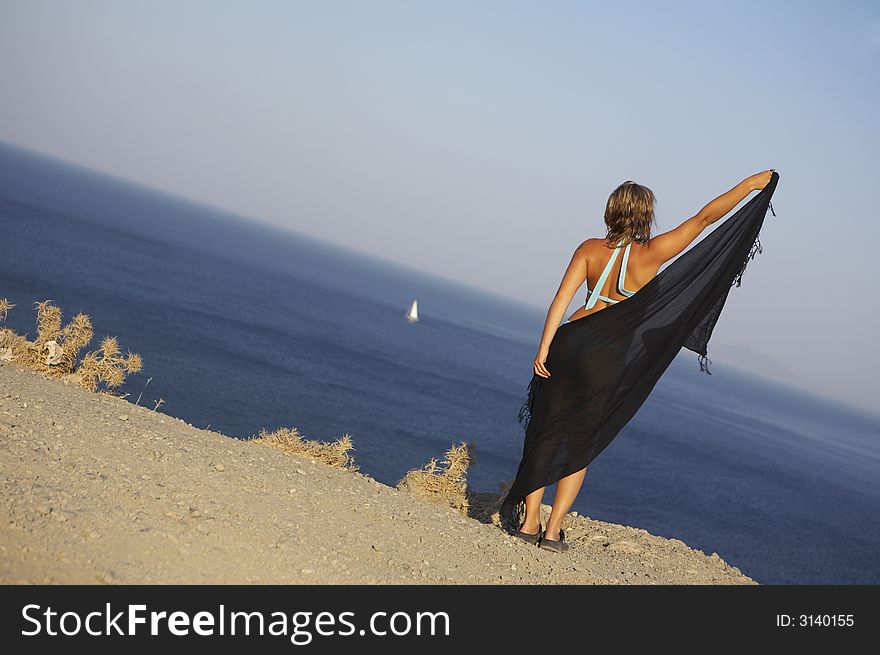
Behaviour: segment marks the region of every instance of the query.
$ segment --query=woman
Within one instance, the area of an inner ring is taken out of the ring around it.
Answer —
[[[700,352],[703,371],[707,343],[731,285],[739,283],[746,264],[760,248],[758,234],[779,174],[770,169],[745,179],[672,230],[652,237],[655,197],[650,189],[631,181],[623,182],[610,196],[605,209],[606,237],[586,240],[576,248],[549,309],[534,366],[528,399],[519,416],[529,415],[522,461],[512,486],[502,506],[502,516],[509,521],[515,505],[525,515],[513,534],[526,541],[557,553],[569,549],[561,525],[581,487],[588,466],[634,414],[681,347]],[[684,251],[698,236],[755,190],[764,190],[704,240],[658,275],[661,266]],[[539,512],[546,485],[557,483],[552,510],[546,526],[542,529]],[[576,292],[587,281],[586,302],[559,325]]]

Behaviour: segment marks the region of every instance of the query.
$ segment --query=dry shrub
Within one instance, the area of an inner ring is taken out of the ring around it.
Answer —
[[[467,483],[467,471],[470,465],[475,464],[475,444],[471,443],[454,444],[446,452],[442,461],[438,463],[437,459],[433,458],[421,468],[408,471],[398,483],[396,487],[426,500],[447,504],[467,516],[470,508],[470,504]]]
[[[29,347],[30,343],[23,336],[19,335],[9,328],[4,327],[0,329],[0,361],[11,361],[27,365],[32,361],[32,353]],[[7,313],[10,308],[14,306],[5,299],[0,299],[0,315],[0,320],[5,319]]]
[[[286,452],[306,456],[328,465],[353,472],[359,468],[349,451],[354,450],[352,437],[347,433],[333,442],[326,442],[304,439],[296,428],[280,428],[272,432],[261,430],[259,436],[252,438],[253,442],[281,449]]]
[[[76,382],[81,386],[92,391],[97,391],[101,381],[108,388],[116,388],[122,384],[127,374],[139,372],[142,368],[142,360],[139,354],[129,352],[123,357],[116,337],[107,336],[102,341],[99,350],[87,352],[74,374],[77,378]]]
[[[16,333],[10,329],[5,327],[0,330],[0,361],[11,361],[26,366],[33,367],[36,359],[34,345],[23,336]],[[5,320],[9,312],[15,305],[11,303],[5,297],[0,300],[0,320]]]
[[[8,311],[14,307],[15,305],[11,303],[5,298],[0,298],[0,321],[5,320],[8,314]]]
[[[33,342],[7,328],[3,329],[0,338],[0,357],[40,371],[55,377],[63,377],[73,372],[79,352],[89,343],[93,334],[91,321],[86,314],[77,314],[67,325],[62,327],[62,312],[50,300],[35,303],[37,314],[37,335]],[[5,319],[8,312],[14,305],[4,298],[0,302],[0,318]]]
[[[60,308],[52,304],[51,300],[44,301],[35,303],[37,310],[37,336],[36,343],[45,343],[60,336],[62,324],[62,314]]]
[[[17,363],[58,378],[64,378],[88,390],[97,391],[101,382],[107,389],[120,386],[128,373],[136,373],[142,369],[141,356],[130,352],[122,357],[116,337],[105,337],[99,349],[88,353],[78,362],[79,354],[92,340],[93,329],[90,317],[81,313],[76,315],[64,326],[61,309],[47,300],[35,303],[37,312],[37,332],[35,340],[31,341],[7,328],[0,329],[0,359]],[[13,305],[4,297],[0,302],[0,320],[4,320]]]

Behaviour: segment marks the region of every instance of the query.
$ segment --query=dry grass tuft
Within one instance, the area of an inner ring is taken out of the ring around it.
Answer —
[[[304,439],[296,428],[280,428],[272,432],[261,430],[259,436],[251,438],[253,442],[281,449],[286,452],[306,456],[328,465],[353,472],[359,468],[349,451],[354,450],[352,437],[347,433],[333,442],[324,442]]]
[[[60,308],[54,305],[50,299],[44,301],[35,303],[37,310],[37,343],[45,343],[51,340],[55,340],[60,334],[62,322],[62,314]]]
[[[89,344],[93,335],[93,330],[91,319],[86,315],[81,313],[74,316],[72,320],[58,333],[63,350],[62,361],[64,371],[72,371],[76,366],[78,353]]]
[[[0,361],[11,361],[20,362],[25,359],[30,360],[30,354],[28,350],[28,340],[7,328],[0,328]]]
[[[139,372],[143,364],[140,355],[130,352],[123,357],[116,337],[104,337],[99,349],[88,353],[79,362],[79,353],[92,341],[93,331],[91,319],[85,314],[77,314],[64,326],[61,310],[50,300],[35,303],[37,314],[37,336],[33,342],[7,328],[0,329],[0,359],[17,363],[58,378],[63,378],[91,391],[98,391],[101,384],[107,389],[115,388],[123,384],[126,374]],[[4,320],[13,305],[4,297],[0,302],[0,320]]]
[[[11,303],[5,298],[0,298],[0,321],[5,320],[8,314],[8,311],[16,306]]]
[[[467,482],[467,469],[476,462],[475,455],[476,444],[472,443],[453,445],[446,452],[442,461],[438,463],[437,459],[433,458],[421,468],[408,471],[398,483],[397,488],[411,493],[424,499],[449,505],[466,516],[469,514],[470,504]]]
[[[50,301],[46,301],[35,303],[37,314],[37,336],[33,342],[7,328],[0,330],[0,357],[40,371],[54,377],[63,377],[73,372],[80,350],[89,343],[93,334],[90,318],[83,314],[76,315],[66,326],[62,327],[62,311]],[[4,319],[12,305],[4,298],[0,303],[0,314]]]
[[[122,356],[116,337],[105,337],[102,341],[99,350],[87,352],[74,374],[78,379],[74,380],[81,386],[92,391],[97,391],[101,382],[107,388],[114,389],[123,384],[126,374],[139,372],[142,368],[142,360],[140,355],[130,352]]]

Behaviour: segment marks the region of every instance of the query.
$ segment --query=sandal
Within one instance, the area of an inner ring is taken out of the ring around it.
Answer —
[[[539,541],[542,534],[542,529],[539,523],[539,530],[535,533],[526,533],[521,530],[522,525],[515,531],[514,536],[532,545],[537,545]]]
[[[550,540],[544,537],[542,530],[541,537],[539,541],[539,545],[541,548],[555,552],[563,552],[569,550],[570,546],[565,540],[565,536],[564,532],[560,527],[559,536],[559,540]]]

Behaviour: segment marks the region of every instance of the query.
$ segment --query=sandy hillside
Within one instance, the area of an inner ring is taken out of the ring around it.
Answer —
[[[711,557],[679,541],[653,536],[643,530],[577,517],[565,518],[571,551],[561,554],[544,551],[513,538],[492,523],[464,517],[454,509],[430,503],[364,475],[335,468],[264,445],[232,439],[109,395],[91,393],[13,364],[0,362],[0,583],[570,583],[754,583],[713,553]]]

